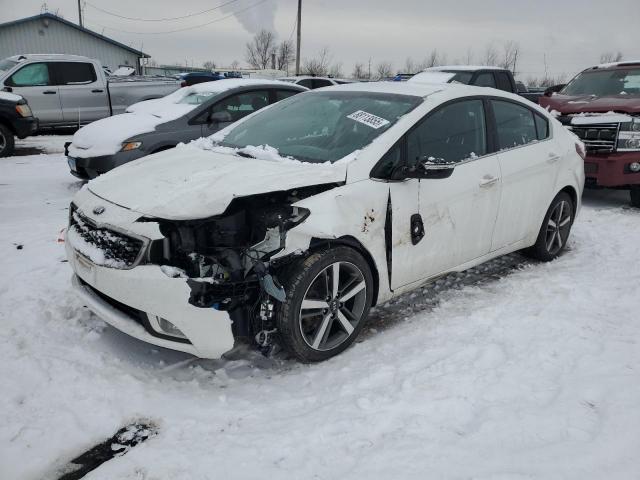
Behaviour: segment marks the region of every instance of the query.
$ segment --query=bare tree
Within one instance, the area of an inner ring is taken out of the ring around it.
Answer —
[[[422,70],[440,65],[441,64],[440,60],[440,56],[437,49],[434,48],[431,52],[425,59],[420,66],[419,70]]]
[[[254,36],[252,41],[246,44],[245,58],[248,64],[257,69],[266,69],[269,65],[271,61],[271,55],[276,51],[275,40],[275,35],[271,32],[266,30],[262,30]]]
[[[473,50],[470,46],[467,50],[464,62],[466,65],[470,65],[473,64],[474,58]]]
[[[355,64],[354,69],[352,74],[352,78],[360,80],[365,79],[367,78],[367,74],[365,64],[359,62]]]
[[[282,41],[277,48],[277,69],[281,70],[285,70],[288,75],[289,66],[295,58],[294,47],[292,41]]]
[[[238,60],[234,60],[230,65],[233,70],[235,70],[239,69],[240,65],[240,62]]]
[[[485,49],[484,55],[482,59],[482,64],[489,66],[496,66],[498,62],[498,54],[493,44],[488,44]]]
[[[214,61],[210,60],[203,63],[203,67],[204,69],[212,71],[213,70],[216,68],[216,64]]]
[[[603,53],[600,57],[600,63],[612,63],[621,61],[623,59],[623,55],[621,51],[617,51],[619,52],[607,52]]]
[[[411,57],[407,57],[405,61],[404,68],[403,66],[404,70],[402,73],[416,73],[417,71],[417,67],[415,63]]]
[[[303,63],[302,69],[303,73],[309,75],[322,76],[326,76],[328,72],[331,59],[331,55],[328,47],[323,47],[320,51],[316,57],[309,59],[305,59]]]
[[[384,61],[379,63],[376,67],[376,79],[381,80],[393,76],[393,68],[391,62]]]
[[[328,73],[330,77],[336,78],[340,78],[344,76],[343,71],[343,66],[342,62],[338,62],[333,64],[330,68]]]
[[[508,41],[503,44],[503,55],[502,59],[497,66],[513,71],[512,72],[515,77],[516,73],[517,64],[519,53],[519,43],[512,41]]]

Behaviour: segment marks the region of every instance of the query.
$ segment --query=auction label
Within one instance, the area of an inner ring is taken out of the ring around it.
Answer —
[[[361,110],[359,110],[347,116],[349,118],[363,124],[375,129],[378,129],[391,123],[385,119]]]

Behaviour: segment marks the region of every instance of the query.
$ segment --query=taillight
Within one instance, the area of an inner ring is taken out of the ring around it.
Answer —
[[[184,80],[183,80],[180,85],[182,87],[180,88],[185,87],[187,86],[187,82]]]
[[[575,142],[575,148],[578,155],[584,160],[586,157],[586,151],[584,143],[580,142]]]

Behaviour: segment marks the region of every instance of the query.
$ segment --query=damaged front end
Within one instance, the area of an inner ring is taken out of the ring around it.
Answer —
[[[273,318],[276,302],[284,302],[286,293],[278,279],[278,272],[293,259],[291,254],[274,260],[274,256],[285,248],[286,235],[288,231],[306,220],[310,213],[307,209],[294,206],[297,201],[333,188],[338,185],[328,184],[287,191],[262,194],[234,199],[223,213],[206,219],[177,221],[148,219],[158,223],[163,239],[153,241],[149,248],[149,262],[160,265],[164,273],[172,277],[184,278],[190,289],[189,303],[200,308],[211,308],[228,312],[232,322],[234,338],[254,339],[262,347],[267,347],[271,342],[269,333],[274,331]]]

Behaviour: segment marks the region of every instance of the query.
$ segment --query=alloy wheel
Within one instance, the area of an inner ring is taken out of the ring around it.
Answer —
[[[556,205],[552,211],[547,224],[545,243],[548,253],[554,255],[562,249],[568,237],[571,225],[572,214],[571,207],[567,201],[563,200]]]
[[[323,269],[313,280],[304,295],[299,314],[299,327],[303,338],[307,345],[313,349],[320,351],[330,350],[340,345],[348,339],[362,320],[366,305],[367,289],[363,273],[357,266],[349,262],[335,262]]]

